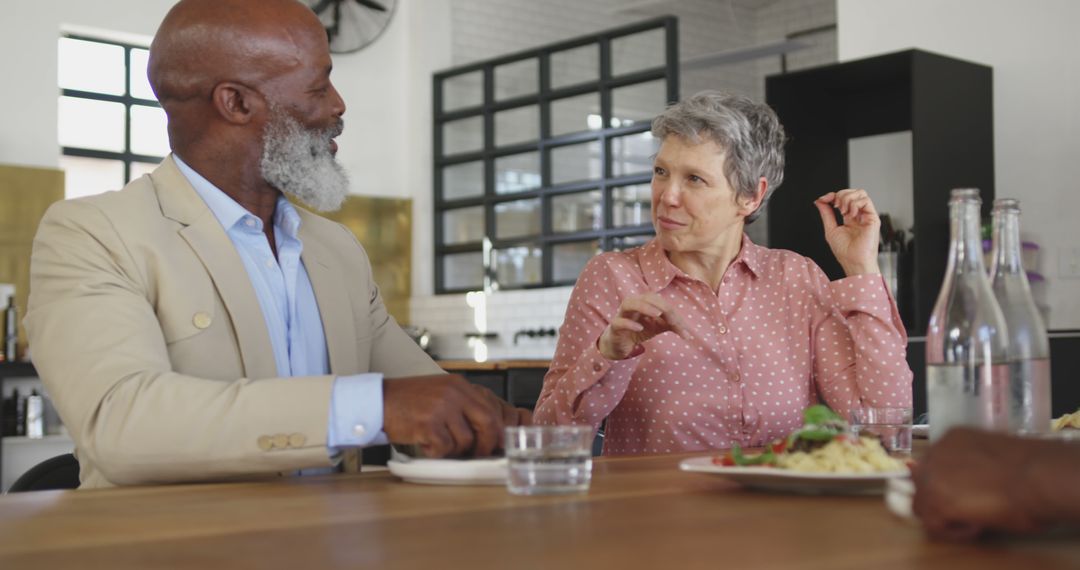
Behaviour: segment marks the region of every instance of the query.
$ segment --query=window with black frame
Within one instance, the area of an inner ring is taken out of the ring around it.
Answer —
[[[166,117],[150,88],[146,73],[149,52],[146,47],[115,41],[82,36],[68,35],[58,39],[58,83],[61,91],[58,100],[58,138],[63,152],[59,162],[66,175],[66,197],[71,198],[120,188],[128,181],[152,170],[169,152]]]
[[[659,146],[649,133],[651,120],[678,97],[677,25],[675,17],[663,17],[445,71],[434,75],[434,156],[436,293],[447,293],[482,289],[518,289],[572,284],[588,259],[599,252],[637,246],[651,238],[650,189],[652,158]]]

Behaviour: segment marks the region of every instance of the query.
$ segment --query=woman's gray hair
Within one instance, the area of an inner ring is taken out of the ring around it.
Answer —
[[[760,177],[764,177],[767,182],[766,192],[758,209],[747,216],[745,222],[750,223],[758,218],[769,198],[783,180],[785,134],[777,116],[768,105],[756,102],[746,97],[718,91],[702,91],[673,105],[652,121],[652,135],[661,140],[673,134],[691,142],[700,143],[704,139],[716,143],[725,153],[724,174],[738,197],[754,200]]]

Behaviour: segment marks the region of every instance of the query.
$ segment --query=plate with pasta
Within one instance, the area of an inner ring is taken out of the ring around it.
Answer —
[[[821,405],[808,408],[804,414],[804,425],[785,438],[772,442],[762,453],[746,454],[737,446],[722,455],[692,458],[680,462],[680,470],[719,475],[749,488],[773,491],[824,494],[881,494],[889,478],[909,476],[907,462],[889,455],[876,439],[855,436],[849,431],[847,424],[826,407]]]

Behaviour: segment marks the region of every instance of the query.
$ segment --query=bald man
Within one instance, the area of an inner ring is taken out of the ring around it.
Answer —
[[[500,446],[503,426],[528,422],[530,416],[457,376],[447,375],[401,331],[384,307],[363,248],[346,228],[291,205],[285,194],[321,212],[338,208],[348,191],[347,178],[335,158],[346,105],[330,81],[331,62],[325,32],[313,13],[295,0],[182,0],[166,15],[150,48],[149,80],[168,117],[172,154],[154,171],[116,192],[54,204],[42,221],[32,249],[30,306],[25,320],[37,368],[76,444],[82,488],[230,479],[335,467],[361,447],[386,441],[418,445],[430,456],[489,454]]]

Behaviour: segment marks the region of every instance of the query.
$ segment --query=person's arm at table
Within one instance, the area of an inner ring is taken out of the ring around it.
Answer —
[[[681,321],[671,313],[665,302],[655,294],[620,295],[618,268],[614,267],[616,254],[606,254],[593,258],[584,268],[572,293],[560,332],[558,344],[537,403],[534,419],[539,424],[592,424],[596,429],[618,404],[626,391],[643,349],[642,344],[653,336],[680,327]],[[624,275],[630,270],[623,266]]]
[[[41,222],[34,246],[31,268],[31,304],[25,321],[34,347],[34,360],[42,379],[76,442],[80,456],[90,459],[112,484],[147,484],[221,479],[332,465],[327,449],[328,411],[334,376],[218,379],[177,372],[171,362],[163,327],[181,325],[159,321],[145,272],[103,211],[90,202],[67,201],[54,204]]]
[[[826,240],[833,254],[845,272],[846,278],[831,282],[820,268],[808,261],[816,299],[812,306],[818,313],[812,333],[815,378],[826,402],[844,417],[857,405],[911,407],[912,372],[906,361],[906,333],[895,304],[884,283],[877,262],[880,221],[870,196],[862,189],[846,189],[821,196],[815,203],[822,220]],[[836,223],[834,208],[843,215],[843,225]]]
[[[931,446],[914,471],[915,493],[912,507],[931,537],[952,540],[971,540],[987,532],[1032,533],[1060,523],[1080,526],[1080,446],[1068,442],[1026,439],[965,428],[957,428],[950,431],[938,442]]]

